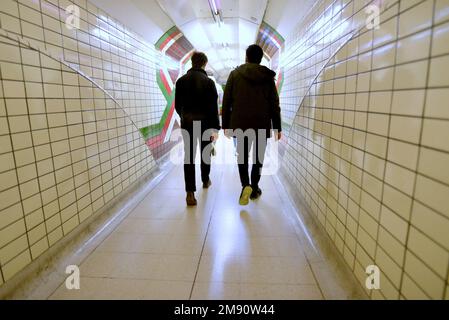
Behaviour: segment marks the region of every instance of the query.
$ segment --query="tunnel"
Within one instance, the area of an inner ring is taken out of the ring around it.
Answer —
[[[1,0],[0,5],[0,299],[85,300],[449,300],[449,0]],[[224,115],[230,75],[248,62],[247,47],[256,44],[263,50],[262,66],[275,72],[273,83],[281,111],[282,137],[268,140],[258,199],[242,205],[236,144],[220,129],[211,163],[210,188],[200,188],[200,165],[196,171],[196,206],[187,206],[184,179],[182,122],[176,108],[178,81],[193,69],[192,56],[200,51],[208,57],[205,74],[217,94],[217,114]]]

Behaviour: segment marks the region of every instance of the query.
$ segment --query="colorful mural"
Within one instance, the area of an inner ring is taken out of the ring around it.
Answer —
[[[171,63],[160,63],[156,76],[158,87],[167,102],[166,106],[159,122],[150,126],[140,129],[140,131],[153,154],[156,160],[167,154],[176,142],[170,141],[170,137],[173,130],[179,127],[178,121],[176,121],[175,108],[175,84],[185,65],[189,60],[194,50],[191,44],[177,27],[173,27],[164,34],[158,41],[155,46],[167,59]]]
[[[276,85],[280,96],[283,86],[285,77],[284,76],[284,69],[281,65],[280,59],[283,52],[285,48],[285,40],[275,29],[265,22],[262,22],[257,37],[256,43],[262,47],[265,53],[266,58],[270,61],[271,69],[277,72]],[[290,126],[287,123],[283,122],[284,129]]]
[[[285,40],[275,29],[265,22],[262,22],[259,31],[256,42],[264,51],[266,56],[269,60],[271,64],[271,68],[277,73],[277,77],[276,84],[280,94],[284,80],[284,72],[280,65],[280,57],[284,49]]]
[[[155,159],[159,159],[169,152],[176,142],[170,141],[170,137],[173,129],[180,128],[175,111],[175,84],[178,78],[184,71],[187,63],[194,51],[193,46],[178,28],[174,26],[163,35],[154,46],[167,58],[159,64],[156,76],[158,87],[166,101],[166,106],[158,123],[139,129],[147,145],[152,152]],[[270,61],[271,67],[277,74],[276,84],[279,92],[281,92],[284,79],[284,73],[280,65],[280,58],[284,45],[285,40],[276,30],[266,23],[263,22],[259,30],[256,43],[263,48],[267,58]]]

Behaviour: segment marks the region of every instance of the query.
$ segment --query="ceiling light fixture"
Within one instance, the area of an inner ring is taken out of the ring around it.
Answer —
[[[220,26],[224,23],[223,19],[221,6],[220,1],[221,0],[208,0],[208,1],[211,11],[213,17],[215,22]]]
[[[209,2],[209,4],[211,8],[213,15],[218,15],[219,11],[218,13],[218,8],[216,3],[215,0],[208,0]]]

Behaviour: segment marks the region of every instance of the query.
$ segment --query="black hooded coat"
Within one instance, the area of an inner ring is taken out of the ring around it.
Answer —
[[[282,132],[281,121],[281,112],[278,93],[275,83],[275,79],[276,73],[264,66],[257,64],[247,63],[232,71],[227,82],[223,98],[222,121],[222,129],[241,129],[245,131],[248,129],[263,129],[267,130],[267,137],[271,137],[271,128]]]

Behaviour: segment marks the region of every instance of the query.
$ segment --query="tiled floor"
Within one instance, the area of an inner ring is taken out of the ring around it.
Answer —
[[[246,207],[238,206],[240,187],[236,165],[214,165],[211,177],[213,184],[208,191],[200,189],[197,193],[198,208],[186,208],[182,167],[178,166],[154,189],[80,266],[81,280],[81,290],[68,291],[63,283],[49,299],[300,299],[351,298],[352,293],[338,285],[338,279],[333,277],[329,270],[323,272],[324,261],[307,241],[307,237],[294,223],[296,214],[273,176],[264,176],[261,185],[263,197]]]

